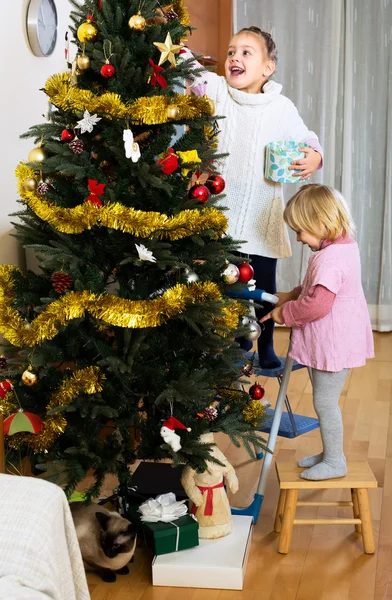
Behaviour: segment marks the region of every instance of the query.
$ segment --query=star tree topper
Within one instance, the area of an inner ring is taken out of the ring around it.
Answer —
[[[173,44],[170,32],[168,32],[164,43],[154,42],[154,45],[161,51],[161,56],[158,65],[163,64],[167,59],[173,67],[176,67],[176,62],[174,54],[175,55],[181,50],[182,46]]]

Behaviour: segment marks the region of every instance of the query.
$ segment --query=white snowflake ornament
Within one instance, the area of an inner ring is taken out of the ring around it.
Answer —
[[[147,249],[144,245],[139,245],[135,244],[139,257],[140,260],[145,261],[156,262],[156,258],[154,257],[152,252]]]
[[[92,132],[94,127],[94,126],[102,119],[95,114],[90,116],[89,110],[85,110],[84,115],[82,120],[80,120],[75,128],[80,128],[82,134],[86,132],[90,133]]]
[[[126,158],[131,158],[132,162],[136,163],[140,159],[141,155],[140,149],[138,143],[134,142],[134,138],[133,133],[130,129],[123,130],[123,138]]]

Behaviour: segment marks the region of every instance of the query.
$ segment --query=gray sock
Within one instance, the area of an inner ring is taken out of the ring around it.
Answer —
[[[319,463],[323,460],[323,452],[320,452],[320,453],[313,455],[305,457],[298,462],[298,466],[301,467],[307,467],[305,468],[311,467]]]
[[[348,371],[347,369],[337,372],[329,372],[312,369],[313,400],[315,409],[320,423],[320,429],[323,445],[323,451],[321,454],[321,461],[315,464],[300,474],[300,478],[311,480],[321,480],[341,477],[345,476],[347,472],[346,461],[343,451],[343,426],[341,413],[338,404],[339,399]],[[316,459],[319,455],[312,457],[306,457],[309,459]],[[300,466],[308,466],[302,465],[302,460]]]

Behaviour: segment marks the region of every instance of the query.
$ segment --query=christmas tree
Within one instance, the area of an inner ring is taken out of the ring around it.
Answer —
[[[234,338],[245,329],[241,320],[249,308],[225,295],[228,285],[239,279],[233,254],[237,245],[225,234],[227,219],[219,204],[225,183],[216,170],[218,126],[210,99],[184,94],[184,83],[197,75],[192,59],[181,58],[181,44],[191,31],[188,14],[181,0],[164,7],[156,0],[72,0],[72,17],[77,55],[69,71],[49,78],[43,90],[53,108],[47,122],[32,127],[23,137],[33,138],[36,146],[16,170],[23,209],[17,213],[16,236],[25,248],[34,248],[39,261],[40,273],[24,272],[6,264],[0,267],[0,331],[10,345],[1,365],[4,375],[0,387],[0,411],[17,433],[6,437],[8,460],[29,455],[37,471],[61,474],[68,494],[90,471],[95,479],[86,496],[97,497],[106,473],[115,473],[121,483],[129,480],[129,466],[136,457],[152,459],[172,458],[175,464],[184,463],[203,471],[212,446],[199,441],[201,433],[225,431],[237,445],[242,441],[251,454],[259,439],[256,429],[263,417],[263,406],[238,385],[240,352]],[[180,448],[161,436],[162,424],[166,432],[178,427]],[[21,408],[33,424],[26,431],[15,423]]]

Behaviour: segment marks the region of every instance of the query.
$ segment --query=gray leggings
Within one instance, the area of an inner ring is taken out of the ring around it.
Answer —
[[[319,420],[323,447],[323,458],[324,462],[331,462],[338,461],[344,458],[343,449],[343,427],[341,411],[338,404],[340,395],[346,378],[348,373],[348,368],[338,372],[331,372],[323,371],[311,368],[310,372],[313,388],[313,397],[314,407]]]

